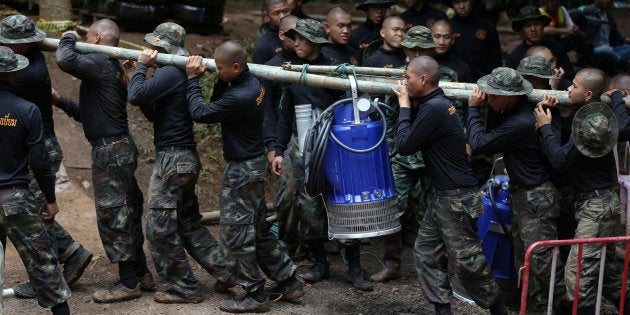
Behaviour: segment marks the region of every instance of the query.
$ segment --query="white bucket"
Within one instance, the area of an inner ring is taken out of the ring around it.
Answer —
[[[295,105],[295,114],[297,131],[298,139],[299,151],[303,153],[305,140],[309,129],[311,128],[312,120],[312,108],[311,104],[302,104],[300,105]]]

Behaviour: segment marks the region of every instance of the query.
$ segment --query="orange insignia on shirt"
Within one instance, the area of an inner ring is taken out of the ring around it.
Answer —
[[[278,53],[282,51],[282,47],[276,47],[274,51],[276,52],[274,53]]]
[[[262,103],[265,93],[265,87],[261,85],[261,88],[259,96],[256,98],[256,102],[257,106],[260,106]]]
[[[485,40],[487,36],[486,31],[482,29],[478,29],[475,34],[476,38],[480,40]]]
[[[454,115],[456,112],[455,106],[453,105],[452,105],[448,108],[449,114],[450,115]]]
[[[382,67],[384,68],[394,68],[393,64],[387,64]]]
[[[156,42],[160,40],[160,35],[157,35],[152,41],[152,42]]]
[[[360,49],[363,49],[369,46],[369,43],[361,43],[359,46]]]

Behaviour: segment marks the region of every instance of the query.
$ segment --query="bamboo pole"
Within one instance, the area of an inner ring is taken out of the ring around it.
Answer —
[[[406,70],[395,68],[383,68],[361,67],[354,67],[354,72],[358,75],[373,75],[377,76],[398,77],[402,77]],[[337,74],[341,73],[341,67],[337,66],[330,66],[312,65],[307,66],[307,73],[324,74]],[[293,65],[289,63],[285,63],[282,67],[286,70],[302,72],[304,68],[304,65]],[[352,74],[352,70],[351,66],[347,66],[346,69],[347,74]]]
[[[297,84],[341,90],[351,90],[351,85],[348,79],[338,78],[321,75],[287,71],[279,67],[269,66],[249,63],[248,68],[253,75],[262,79],[277,81],[293,84]],[[82,53],[102,53],[114,58],[120,59],[137,60],[141,52],[137,50],[83,43],[77,43],[75,49]],[[451,82],[439,82],[446,95],[455,100],[466,101],[476,84]],[[391,88],[396,87],[395,83],[387,83],[363,80],[357,80],[357,86],[360,91],[375,94],[393,94]],[[568,105],[568,93],[564,91],[540,90],[535,89],[526,96],[530,101],[536,103],[542,100],[545,94],[553,94],[558,100],[560,105]],[[168,54],[158,54],[156,61],[157,65],[170,65],[185,68],[187,57]],[[60,40],[48,38],[42,41],[42,49],[56,50]],[[214,59],[205,58],[204,61],[209,70],[216,70],[216,65]],[[602,102],[610,102],[609,97],[602,97]],[[628,102],[625,107],[630,107]]]

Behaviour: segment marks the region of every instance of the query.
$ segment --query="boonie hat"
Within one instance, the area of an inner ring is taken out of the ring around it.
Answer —
[[[0,46],[0,72],[5,73],[9,72],[13,72],[21,70],[25,68],[30,64],[27,58],[21,55],[14,53],[12,49],[4,46]]]
[[[329,43],[327,39],[327,35],[323,26],[321,22],[311,19],[300,19],[296,24],[295,28],[290,29],[285,33],[290,39],[295,39],[295,33],[299,34],[311,42],[318,44]]]
[[[0,43],[5,44],[13,44],[32,43],[39,42],[46,38],[46,33],[35,26],[35,22],[26,16],[17,14],[19,15],[12,15],[7,17],[2,20],[0,28]]]
[[[180,55],[185,56],[189,55],[188,51],[184,48],[185,44],[185,39],[186,33],[183,27],[175,23],[169,22],[165,22],[157,26],[152,33],[146,34],[144,41],[154,46],[163,48],[170,54]]]
[[[522,75],[529,75],[547,79],[557,79],[552,72],[551,66],[548,60],[541,56],[529,56],[522,59],[519,64],[517,71]]]
[[[356,10],[366,10],[367,6],[372,5],[385,5],[389,7],[390,6],[395,4],[395,1],[379,0],[366,0],[359,4],[356,8]]]
[[[600,102],[596,102],[584,106],[576,112],[572,125],[571,137],[578,151],[588,157],[596,158],[601,157],[611,152],[617,141],[619,132],[618,128],[618,124],[613,112],[607,104]]]
[[[401,43],[402,46],[410,49],[417,48],[429,49],[437,47],[436,46],[433,39],[432,34],[430,29],[424,26],[414,26],[408,30],[404,39]]]
[[[521,28],[523,24],[527,21],[532,20],[541,20],[545,26],[551,22],[551,19],[545,15],[543,15],[537,7],[533,6],[525,6],[520,9],[516,18],[512,23],[512,29],[517,32],[521,32]]]
[[[524,95],[530,93],[533,89],[531,83],[524,79],[516,70],[505,67],[499,67],[492,70],[491,74],[481,77],[477,82],[478,87],[486,94],[506,96]]]

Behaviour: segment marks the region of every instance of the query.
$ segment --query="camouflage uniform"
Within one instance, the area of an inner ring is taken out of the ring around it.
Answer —
[[[65,262],[80,246],[64,228],[55,220],[44,221],[44,225],[48,233],[51,237],[52,247],[55,251],[61,263]],[[51,173],[56,174],[59,170],[63,156],[59,143],[55,135],[50,135],[45,137],[45,144],[48,151],[50,161]],[[45,198],[38,185],[32,172],[30,172],[31,180],[29,184],[29,189],[36,199],[40,213],[46,211],[45,204]]]
[[[198,155],[194,150],[165,150],[158,150],[149,187],[149,212],[147,217],[146,230],[148,244],[161,281],[165,284],[168,290],[172,290],[184,296],[200,296],[200,285],[190,267],[186,252],[191,255],[199,264],[216,278],[229,284],[224,251],[212,235],[199,221],[201,217],[197,197],[195,193],[195,187],[201,167]]]
[[[523,266],[526,251],[533,243],[543,240],[554,240],[558,238],[556,225],[560,211],[560,199],[558,191],[551,182],[546,182],[538,186],[528,189],[513,188],[510,195],[511,199],[512,231],[514,243],[515,266]],[[553,247],[539,247],[532,253],[530,264],[532,272],[529,281],[529,297],[534,299],[535,307],[546,308],[553,255]],[[563,294],[564,287],[561,271],[563,267],[560,260],[556,268],[556,274],[554,294],[554,301],[559,302]]]
[[[141,223],[143,198],[134,175],[137,165],[137,150],[133,139],[128,134],[120,137],[115,137],[109,141],[98,140],[93,142],[91,155],[92,161],[92,175],[94,187],[95,201],[99,234],[106,253],[111,262],[137,261],[138,255],[144,256],[142,247],[144,240]]]
[[[480,193],[473,191],[452,196],[437,191],[423,219],[414,248],[414,258],[416,269],[423,293],[430,302],[440,304],[450,303],[452,296],[452,290],[439,290],[439,288],[449,288],[447,257],[454,260],[449,263],[474,301],[481,307],[488,308],[501,300],[501,294],[492,273],[482,252],[481,242],[477,234],[476,219],[483,213],[483,209]]]
[[[228,270],[235,278],[236,283],[240,283],[247,292],[253,292],[264,288],[265,281],[259,271],[259,266],[272,279],[278,283],[288,279],[294,274],[296,267],[291,260],[280,248],[274,235],[269,232],[269,225],[266,221],[266,207],[260,207],[263,201],[267,163],[265,155],[245,161],[229,161],[226,165],[224,172],[220,201],[220,242],[227,250],[226,258]]]
[[[15,187],[0,190],[0,204],[3,210],[0,216],[0,223],[6,231],[9,238],[17,250],[28,272],[29,278],[37,293],[38,303],[43,307],[49,308],[64,302],[70,298],[71,292],[62,275],[53,246],[45,230],[44,225],[36,207],[39,203],[28,189]]]
[[[611,190],[605,194],[589,198],[580,198],[579,193],[575,205],[578,224],[575,235],[575,239],[586,238],[596,238],[620,236],[624,235],[624,228],[620,220],[621,209],[618,197],[614,191]],[[579,283],[578,308],[595,305],[602,248],[601,244],[587,244],[583,245],[582,267]],[[623,261],[615,253],[616,243],[611,243],[607,245],[603,289],[603,293],[613,301],[618,301],[621,296],[621,289],[623,270]],[[578,253],[578,246],[572,246],[564,273],[567,299],[572,300],[575,287]],[[630,287],[630,282],[625,286]]]

